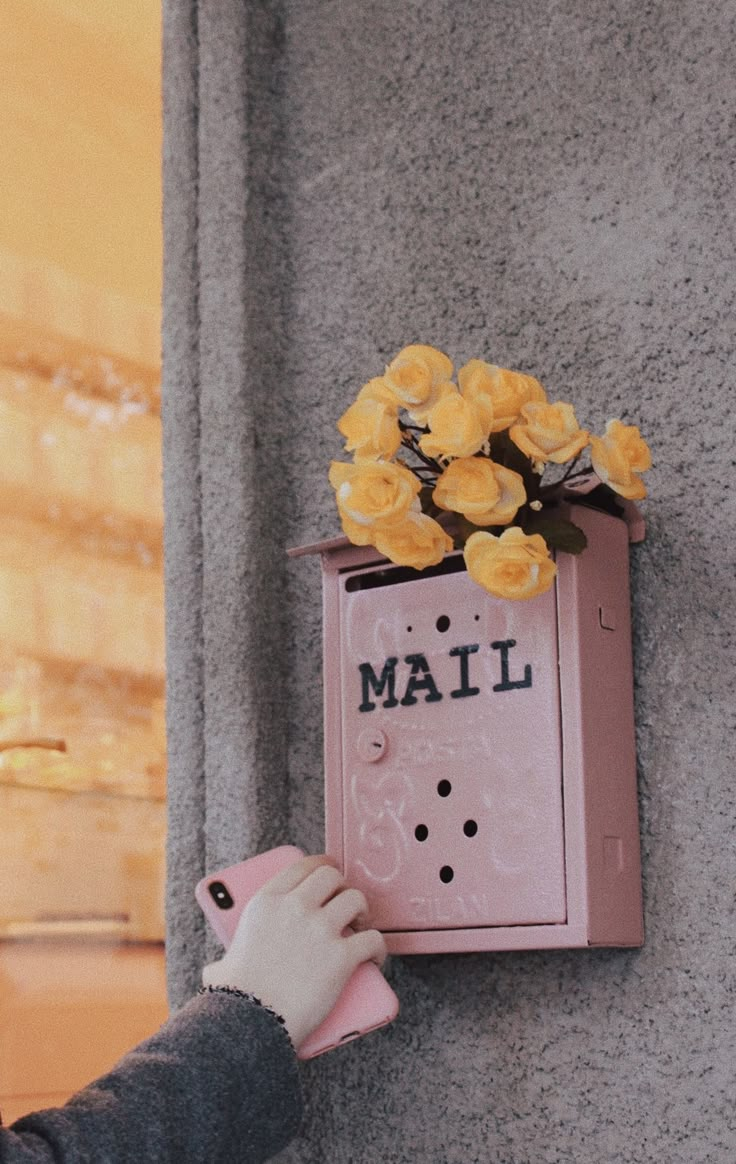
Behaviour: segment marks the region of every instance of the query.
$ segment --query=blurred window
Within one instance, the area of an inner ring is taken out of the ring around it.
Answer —
[[[0,1104],[6,1124],[26,1110],[62,1101],[151,1031],[165,1018],[163,897],[165,813],[164,638],[159,337],[161,264],[160,115],[160,3],[140,0],[90,5],[87,0],[4,0],[0,23],[0,134],[5,152],[0,199]]]

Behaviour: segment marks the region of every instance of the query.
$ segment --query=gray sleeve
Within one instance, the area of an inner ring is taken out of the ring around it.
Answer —
[[[73,1096],[63,1107],[26,1115],[8,1128],[0,1128],[0,1164],[201,1164],[260,1164],[285,1147],[298,1130],[302,1112],[298,1061],[284,1025],[270,1010],[237,993],[218,989],[199,994],[164,1024],[158,1032],[131,1051],[111,1071]]]

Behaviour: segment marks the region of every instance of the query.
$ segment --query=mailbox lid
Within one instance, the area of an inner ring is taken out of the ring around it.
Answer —
[[[566,912],[557,621],[554,589],[523,604],[494,599],[468,578],[459,555],[449,557],[432,576],[384,566],[343,572],[339,577],[340,662],[325,678],[341,685],[342,834],[345,875],[350,883],[364,889],[372,904],[372,924],[385,931],[564,923]]]

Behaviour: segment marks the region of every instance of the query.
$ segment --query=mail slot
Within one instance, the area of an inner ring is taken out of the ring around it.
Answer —
[[[357,547],[342,538],[291,552],[320,552],[323,567],[326,824],[326,848],[371,902],[374,924],[384,932],[391,952],[410,953],[641,944],[643,939],[628,574],[628,527],[622,519],[576,504],[575,521],[587,534],[588,546],[581,555],[558,554],[556,586],[528,602],[495,599],[468,577],[461,553],[447,555],[439,565],[419,572],[389,563],[370,547]]]

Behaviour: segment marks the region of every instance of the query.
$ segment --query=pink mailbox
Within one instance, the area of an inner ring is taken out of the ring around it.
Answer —
[[[323,566],[326,799],[326,846],[353,885],[363,889],[372,904],[374,921],[394,953],[640,945],[643,940],[628,573],[629,530],[624,520],[578,505],[573,519],[588,535],[588,548],[580,555],[559,554],[556,587],[528,602],[496,600],[468,578],[461,552],[448,555],[439,566],[419,572],[393,565],[370,547],[360,548],[341,538],[290,552],[320,552]]]

